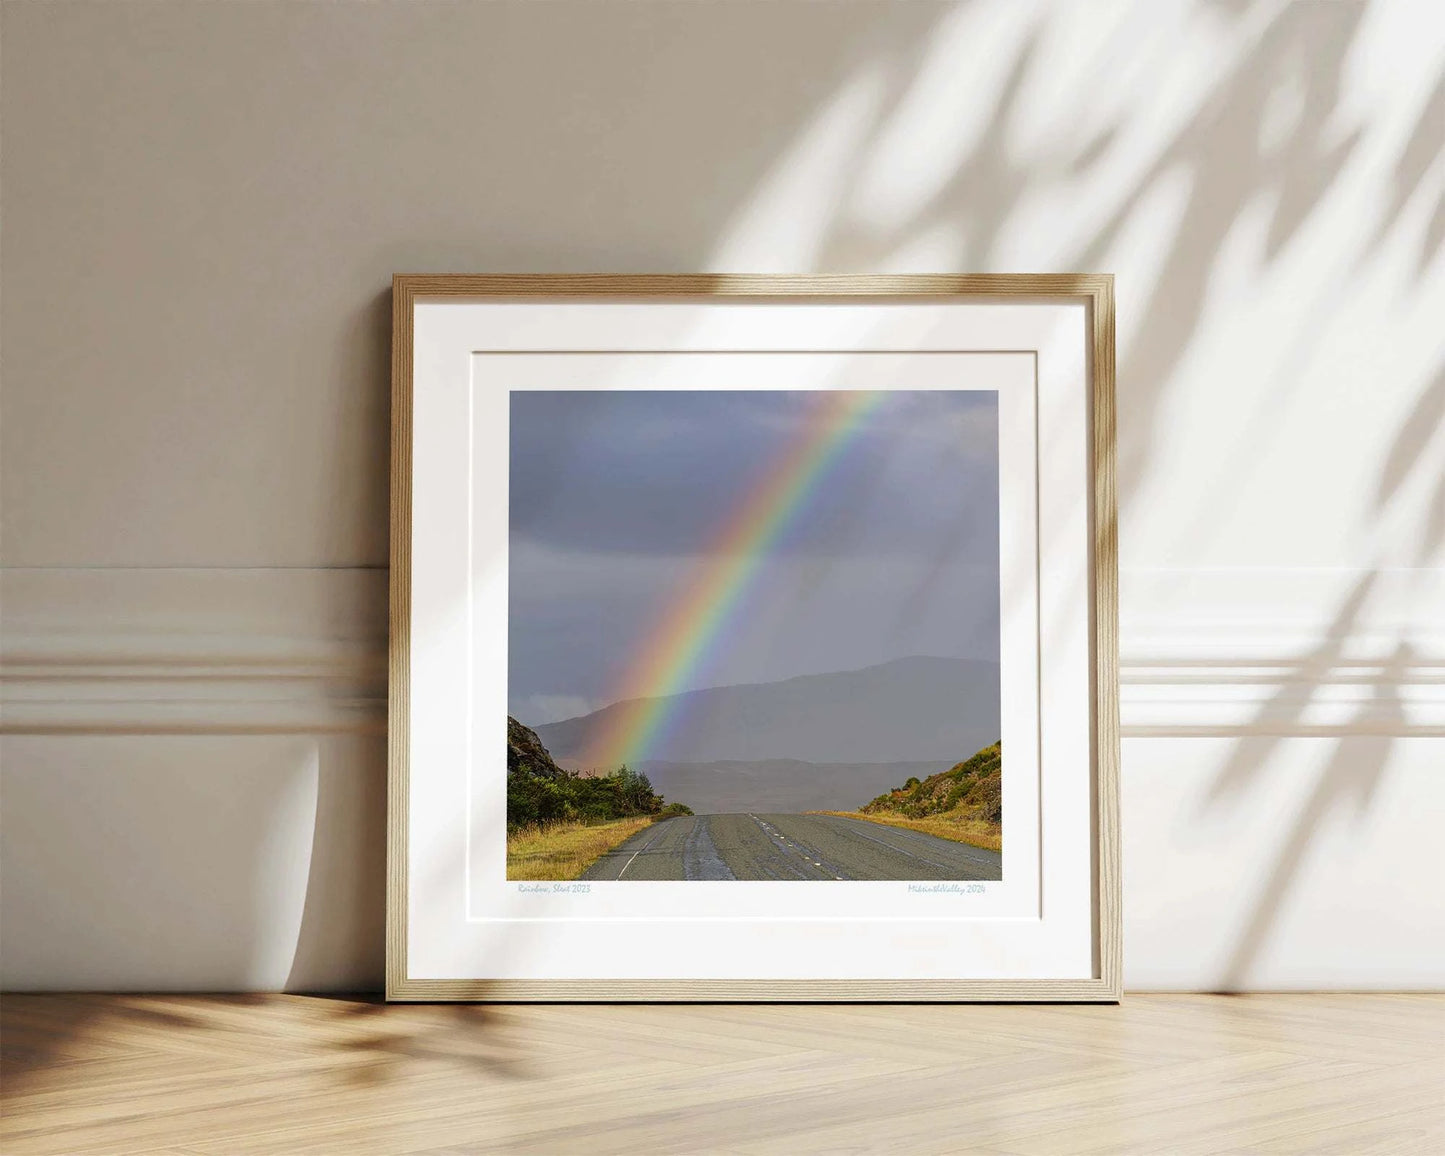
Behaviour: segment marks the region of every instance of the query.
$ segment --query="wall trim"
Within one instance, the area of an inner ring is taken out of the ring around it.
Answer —
[[[0,633],[0,734],[383,733],[386,713],[386,570],[358,569],[65,569],[0,571],[0,595],[6,602]]]
[[[372,566],[347,569],[56,569],[0,571],[0,734],[383,733],[386,725],[387,571]],[[1337,736],[1352,735],[1445,736],[1445,578],[1441,571],[1250,570],[1126,571],[1122,574],[1120,698],[1122,734],[1127,737]]]

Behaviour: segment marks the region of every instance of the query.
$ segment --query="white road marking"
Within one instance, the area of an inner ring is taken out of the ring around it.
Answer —
[[[617,878],[620,880],[632,863],[641,853],[640,847],[639,850],[634,852],[622,869],[620,870]]]
[[[753,819],[759,826],[777,842],[785,844],[807,862],[831,875],[836,880],[841,881],[843,877],[824,867],[820,861],[814,860],[808,854],[786,837],[774,827],[760,819],[756,814],[748,813],[749,817]]]
[[[620,880],[635,859],[641,854],[642,850],[649,849],[652,845],[661,835],[654,833],[653,837],[636,851],[632,855],[624,866],[619,872],[617,879]]]

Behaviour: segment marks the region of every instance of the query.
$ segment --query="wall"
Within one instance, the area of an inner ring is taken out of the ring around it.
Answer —
[[[1157,3],[194,3],[6,3],[0,27],[0,366],[4,688],[2,978],[8,987],[345,988],[379,984],[382,950],[388,291],[392,271],[607,271],[1112,270],[1119,278],[1126,981],[1133,987],[1410,987],[1445,981],[1439,826],[1445,791],[1445,25],[1437,3]]]

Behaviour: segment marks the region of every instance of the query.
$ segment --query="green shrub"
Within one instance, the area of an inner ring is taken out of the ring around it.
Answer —
[[[609,774],[599,775],[568,771],[555,762],[534,731],[508,715],[507,780],[507,821],[509,830],[558,822],[598,823],[629,817],[664,813],[664,799],[655,792],[647,776],[624,765]],[[667,814],[691,814],[691,810],[677,803],[668,807]]]
[[[507,820],[509,829],[561,821],[602,822],[631,816],[661,813],[664,799],[654,791],[646,775],[623,766],[607,775],[589,775],[577,772],[539,768],[525,763],[520,763],[508,772],[507,791]]]
[[[963,810],[982,820],[1001,822],[1001,743],[995,743],[945,771],[929,776],[921,781],[912,776],[900,787],[879,796],[861,808],[864,813],[893,813],[917,819]]]

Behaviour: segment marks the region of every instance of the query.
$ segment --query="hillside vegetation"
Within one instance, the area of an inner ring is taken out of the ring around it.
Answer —
[[[574,880],[601,855],[657,819],[693,813],[681,804],[668,804],[653,789],[647,776],[624,766],[606,775],[591,775],[567,770],[557,765],[534,731],[509,716],[507,756],[507,878],[512,879]]]
[[[904,827],[997,851],[1001,850],[1001,741],[984,748],[948,770],[923,778],[911,777],[903,785],[881,795],[859,809],[855,816],[890,825]]]
[[[659,815],[666,809],[663,797],[655,792],[647,776],[623,766],[604,776],[570,771],[558,766],[533,730],[508,716],[507,822],[509,830],[561,822],[596,823],[630,817]],[[692,813],[689,809],[674,805],[669,814]]]
[[[922,818],[962,810],[968,812],[968,817],[1001,824],[1001,742],[996,742],[946,771],[933,774],[922,780],[912,777],[903,785],[879,796],[860,809],[865,813],[876,814],[894,813],[911,818]]]

